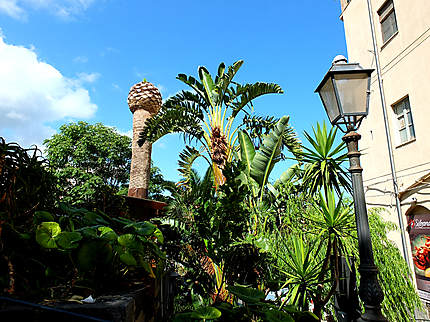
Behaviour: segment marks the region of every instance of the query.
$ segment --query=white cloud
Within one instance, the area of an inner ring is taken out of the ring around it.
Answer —
[[[20,0],[0,0],[0,12],[2,12],[11,17],[17,19],[21,19],[25,18],[25,14],[24,10],[20,7],[19,7],[17,3]]]
[[[0,0],[0,11],[9,16],[16,19],[25,19],[27,15],[28,10],[45,10],[61,18],[68,19],[80,14],[91,6],[96,0]]]
[[[67,120],[75,118],[86,119],[93,117],[97,109],[96,105],[91,102],[88,91],[81,85],[83,81],[79,79],[71,79],[64,76],[53,66],[40,60],[33,49],[7,44],[0,36],[0,136],[5,136],[10,141],[16,141],[25,146],[35,143],[39,144],[56,131],[48,124],[51,122]]]
[[[133,137],[133,131],[132,129],[126,130],[128,131],[123,131],[119,129],[117,129],[117,130],[119,134],[127,136],[131,138]]]
[[[90,73],[80,72],[82,73],[78,73],[78,77],[81,82],[90,83],[94,83],[100,76],[100,74],[98,73]]]

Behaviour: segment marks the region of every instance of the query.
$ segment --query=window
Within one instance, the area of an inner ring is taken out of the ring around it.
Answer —
[[[380,19],[382,34],[382,38],[384,43],[386,42],[398,31],[396,18],[394,9],[393,0],[389,0],[385,2],[385,4],[378,10],[378,14],[380,18]]]
[[[415,133],[412,116],[410,106],[409,99],[410,98],[406,97],[399,102],[393,106],[394,113],[396,114],[398,131],[399,131],[399,140],[400,144],[410,141],[415,139]]]

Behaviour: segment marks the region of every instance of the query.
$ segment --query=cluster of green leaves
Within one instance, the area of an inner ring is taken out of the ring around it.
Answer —
[[[73,208],[62,205],[62,213],[54,215],[44,211],[37,211],[34,216],[35,224],[35,241],[47,251],[58,251],[63,254],[71,257],[70,266],[77,270],[79,277],[91,277],[94,283],[101,277],[106,278],[113,278],[122,271],[143,268],[150,277],[155,277],[152,266],[159,268],[165,256],[159,246],[164,242],[164,238],[160,230],[150,222],[137,222],[124,218],[111,218],[99,210],[95,212],[80,208]],[[109,267],[107,273],[114,275],[110,276],[99,273]]]
[[[322,189],[326,190],[333,189],[340,195],[343,189],[350,193],[352,189],[350,177],[341,164],[347,159],[347,155],[345,151],[345,143],[342,142],[336,146],[335,144],[337,128],[333,126],[328,132],[325,122],[321,127],[318,122],[315,130],[313,127],[313,137],[305,131],[304,136],[310,144],[310,147],[303,146],[304,151],[300,153],[300,160],[304,165],[303,172],[303,187],[306,187],[308,193],[312,196]]]
[[[59,133],[44,141],[46,148],[46,156],[58,180],[58,187],[61,192],[62,201],[74,205],[89,207],[96,207],[107,210],[112,198],[128,181],[131,161],[131,139],[127,136],[119,134],[115,130],[100,123],[90,124],[82,122],[65,124],[60,127]]]
[[[32,248],[27,246],[26,237],[27,227],[32,225],[32,217],[34,210],[40,207],[51,208],[55,200],[56,190],[56,179],[50,172],[46,160],[41,157],[41,152],[36,146],[25,149],[14,143],[6,143],[4,139],[0,137],[0,288],[9,293],[13,293],[17,290],[27,289],[30,293],[32,280],[26,281],[16,276],[25,276],[35,263],[30,260]]]
[[[188,76],[184,74],[178,74],[177,79],[190,86],[193,92],[188,91],[184,91],[168,99],[163,105],[159,113],[148,121],[143,132],[141,133],[139,144],[143,144],[146,140],[154,142],[166,134],[175,132],[180,133],[191,139],[198,139],[202,138],[204,132],[203,127],[203,121],[210,108],[219,108],[223,105],[231,109],[231,114],[233,118],[244,108],[252,104],[252,100],[260,96],[272,93],[282,93],[280,86],[276,84],[259,82],[252,84],[241,85],[233,81],[236,74],[244,62],[240,59],[226,69],[225,63],[221,63],[218,68],[218,72],[214,80],[213,80],[208,71],[203,65],[198,68],[199,80],[192,76]]]
[[[385,210],[381,208],[374,208],[369,211],[369,222],[375,261],[379,271],[379,280],[384,293],[384,300],[382,303],[382,312],[389,321],[415,321],[414,313],[416,309],[422,309],[422,303],[415,290],[412,279],[411,272],[400,251],[393,241],[388,238],[390,232],[398,230],[397,226],[391,222],[384,221],[381,216]]]
[[[21,219],[25,222],[29,219],[28,213],[37,206],[47,207],[52,204],[55,197],[55,177],[49,172],[49,163],[43,158],[40,150],[35,146],[26,149],[21,147],[15,143],[8,143],[0,136],[0,218],[3,220],[13,220],[13,225],[19,225],[18,220]]]
[[[218,320],[219,321],[260,321],[275,322],[279,321],[290,322],[296,321],[301,322],[307,322],[318,321],[318,318],[312,313],[308,311],[304,312],[297,309],[291,305],[280,308],[276,301],[270,300],[266,300],[266,296],[263,291],[250,287],[240,285],[228,286],[229,292],[242,302],[240,303],[236,302],[232,303],[219,303],[214,306],[206,306],[202,303],[197,303],[197,308],[190,312],[181,313],[176,315],[174,320],[175,322],[184,321]]]
[[[265,117],[253,115],[245,115],[243,119],[243,129],[248,133],[254,144],[257,149],[261,146],[263,138],[271,132],[280,120],[272,116],[267,116]],[[298,156],[298,153],[302,151],[302,146],[298,138],[296,133],[292,127],[288,123],[287,127],[282,136],[282,142],[283,146],[287,148],[294,156]],[[282,156],[284,158],[286,157]]]
[[[52,164],[42,157],[40,151],[35,147],[25,149],[14,143],[6,143],[1,137],[0,145],[0,284],[2,289],[11,294],[27,297],[54,296],[47,291],[71,289],[72,284],[96,288],[118,285],[139,272],[143,276],[155,276],[161,272],[152,269],[162,270],[164,254],[160,249],[163,237],[159,229],[149,222],[137,222],[117,216],[127,215],[127,209],[123,201],[108,217],[104,212],[98,210],[90,211],[83,208],[72,208],[62,201],[72,198],[69,192],[81,188],[85,190],[85,184],[78,180],[70,179],[66,183],[59,181],[59,177],[75,166],[78,173],[86,173],[91,177],[93,170],[89,171],[90,163],[103,169],[110,161],[113,168],[120,160],[108,160],[122,155],[113,156],[108,153],[109,146],[102,148],[103,153],[99,154],[94,144],[98,144],[106,131],[114,136],[128,148],[128,138],[122,141],[120,135],[100,125],[92,127],[84,123],[63,126],[63,130],[73,128],[78,132],[73,138],[79,141],[75,146],[79,146],[78,154],[82,162],[71,159],[63,162],[58,161],[55,170],[57,176],[53,175]],[[77,204],[103,204],[105,200],[117,198],[117,188],[108,189],[104,183],[100,186],[93,186],[97,193],[76,201]],[[153,183],[151,191],[155,197],[161,196],[163,189],[168,185],[157,168],[152,169]],[[71,147],[67,143],[58,149],[53,147],[51,151],[68,159],[66,146]],[[53,144],[60,137],[54,136],[49,142]],[[127,163],[128,154],[125,152],[123,163]],[[93,137],[91,143],[86,141],[91,133]],[[87,176],[79,176],[83,181]],[[87,163],[82,159],[89,158]]]

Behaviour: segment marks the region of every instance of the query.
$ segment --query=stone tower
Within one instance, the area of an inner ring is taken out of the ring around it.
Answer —
[[[130,110],[133,114],[133,127],[132,150],[132,156],[128,197],[147,198],[148,194],[149,181],[150,177],[151,159],[152,143],[146,142],[140,147],[137,142],[147,120],[158,112],[161,107],[162,99],[160,92],[153,84],[143,81],[132,86],[128,96],[128,103]]]

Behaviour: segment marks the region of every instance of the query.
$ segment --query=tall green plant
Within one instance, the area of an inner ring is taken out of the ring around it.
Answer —
[[[272,83],[265,83],[259,82],[251,84],[241,85],[234,81],[234,77],[244,62],[239,60],[227,68],[223,62],[219,65],[217,74],[213,78],[205,67],[199,66],[198,71],[199,79],[181,74],[176,78],[190,86],[193,92],[184,91],[167,100],[163,105],[158,114],[149,120],[140,136],[139,145],[147,140],[153,142],[169,133],[177,132],[181,133],[190,140],[195,139],[201,143],[202,151],[193,151],[196,157],[202,155],[204,150],[206,157],[213,169],[215,184],[218,185],[224,182],[222,170],[226,163],[231,161],[235,144],[237,139],[235,127],[233,123],[237,115],[246,108],[252,109],[252,101],[256,98],[266,94],[283,92],[279,85]],[[196,158],[189,158],[191,162]]]
[[[347,155],[344,151],[346,146],[342,141],[339,145],[335,145],[336,136],[337,132],[337,128],[333,127],[328,132],[325,121],[321,127],[318,122],[315,130],[313,127],[313,137],[306,130],[304,133],[306,139],[309,143],[310,147],[303,146],[304,151],[300,153],[304,174],[303,172],[302,187],[311,195],[313,195],[323,188],[325,192],[333,188],[339,196],[344,189],[351,193],[351,184],[349,175],[341,165],[347,159]]]
[[[246,178],[245,182],[249,185],[250,189],[253,193],[254,197],[258,197],[260,203],[263,199],[264,193],[269,180],[269,177],[276,163],[280,161],[283,144],[284,135],[288,129],[289,116],[283,116],[277,123],[269,134],[265,136],[258,150],[256,150],[250,137],[246,131],[239,132],[240,153],[239,155],[242,162],[245,166],[244,174]]]

